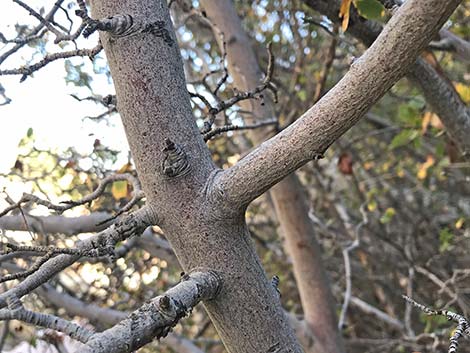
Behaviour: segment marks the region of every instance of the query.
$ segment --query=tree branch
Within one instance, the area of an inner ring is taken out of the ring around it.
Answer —
[[[8,215],[0,218],[0,229],[15,231],[26,231],[28,230],[42,232],[48,234],[58,234],[73,235],[92,232],[98,232],[103,230],[113,222],[106,223],[102,223],[113,216],[109,213],[105,212],[94,212],[90,214],[76,217],[68,217],[61,215],[36,216],[25,214],[25,219],[20,215]]]
[[[441,315],[446,317],[449,321],[453,321],[458,323],[450,338],[450,343],[448,353],[456,353],[459,343],[459,339],[465,336],[470,337],[470,320],[459,314],[446,310],[435,310],[418,303],[411,298],[405,295],[401,295],[406,301],[406,302],[418,308],[428,315],[431,316],[436,316]]]
[[[92,335],[81,353],[130,353],[150,342],[155,338],[159,339],[166,336],[172,328],[183,317],[190,313],[192,308],[201,301],[214,299],[219,292],[222,285],[219,275],[212,271],[198,271],[183,276],[181,282],[162,295],[155,298],[149,303],[144,305],[119,323],[106,331]]]
[[[339,83],[292,125],[260,146],[228,170],[220,172],[215,176],[215,192],[223,195],[230,204],[244,207],[252,200],[263,193],[280,180],[309,161],[321,158],[328,147],[359,120],[376,101],[400,78],[404,75],[407,69],[461,1],[455,0],[446,2],[432,1],[410,0],[400,7],[371,47],[357,60],[353,63],[350,70]]]
[[[53,315],[46,314],[35,312],[25,309],[20,301],[18,297],[10,297],[8,301],[8,309],[4,309],[0,310],[0,320],[17,320],[34,325],[52,329],[67,334],[72,338],[84,343],[91,337],[93,333],[87,329],[69,321]]]
[[[114,251],[114,245],[118,242],[135,235],[140,235],[148,225],[158,223],[149,210],[145,207],[135,212],[127,215],[104,231],[80,243],[77,248],[85,251],[89,251],[93,249],[97,251]],[[82,256],[80,255],[71,255],[63,254],[52,258],[45,262],[37,271],[30,275],[21,283],[0,295],[0,308],[6,307],[7,299],[11,297],[15,297],[20,298],[33,290],[50,279],[55,275],[75,262]]]
[[[420,87],[428,103],[439,116],[446,127],[450,135],[454,138],[461,149],[463,154],[470,153],[470,142],[468,138],[470,134],[470,109],[462,102],[454,88],[446,77],[440,73],[429,64],[421,59],[411,66],[407,74],[410,79]],[[382,30],[382,26],[376,22],[363,19],[359,15],[354,9],[351,9],[351,17],[348,32],[363,42],[367,45],[371,45]],[[323,14],[327,16],[334,22],[339,22],[338,12],[340,7],[340,1],[310,0],[303,0],[307,5]],[[464,47],[461,43],[458,50],[456,49],[458,53],[467,57],[468,61],[468,45]],[[439,36],[449,36],[447,31],[440,29]],[[397,2],[396,1],[388,1],[390,7]],[[452,35],[453,41],[456,42],[455,35]]]

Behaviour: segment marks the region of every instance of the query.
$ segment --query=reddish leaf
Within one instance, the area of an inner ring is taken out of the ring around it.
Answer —
[[[352,165],[353,167],[353,161],[352,156],[349,152],[345,152],[340,155],[338,163],[338,167],[341,172],[346,175],[351,175],[353,174],[353,170]]]

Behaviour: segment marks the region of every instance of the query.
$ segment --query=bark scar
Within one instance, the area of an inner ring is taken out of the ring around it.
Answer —
[[[168,138],[165,141],[165,147],[163,150],[165,157],[163,161],[162,170],[165,175],[170,178],[180,177],[185,175],[190,172],[191,168],[189,163],[187,154],[186,154],[181,146],[175,143]]]

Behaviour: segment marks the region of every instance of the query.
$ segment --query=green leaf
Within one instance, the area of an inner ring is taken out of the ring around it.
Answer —
[[[389,146],[389,149],[395,149],[395,148],[403,146],[411,142],[419,136],[419,131],[412,129],[407,129],[402,131],[395,136],[391,142]]]
[[[307,100],[307,94],[305,90],[299,90],[301,91],[297,92],[297,96],[299,97],[302,102],[303,100],[303,102]]]
[[[398,120],[408,126],[417,126],[415,127],[421,126],[422,119],[421,114],[418,108],[415,106],[411,104],[403,104],[399,106],[398,111]]]
[[[113,196],[116,200],[118,200],[127,196],[127,181],[125,180],[121,180],[123,181],[116,181],[113,183],[111,191]]]
[[[385,13],[384,8],[380,2],[376,0],[355,0],[354,4],[359,13],[359,14],[367,19],[372,19],[376,20],[382,18],[383,14]]]
[[[439,250],[441,253],[444,252],[450,248],[454,235],[448,228],[444,228],[439,232],[439,236],[440,244]]]
[[[396,212],[394,208],[387,208],[382,216],[381,215],[380,222],[383,224],[389,223],[392,219]]]
[[[27,137],[30,138],[31,137],[33,133],[33,129],[30,127],[27,131]]]

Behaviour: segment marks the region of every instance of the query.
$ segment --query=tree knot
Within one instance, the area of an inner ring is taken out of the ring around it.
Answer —
[[[190,171],[191,167],[189,163],[187,155],[181,146],[175,143],[168,138],[165,141],[165,146],[163,150],[164,155],[165,155],[162,166],[163,174],[171,178],[183,176],[187,174]]]

